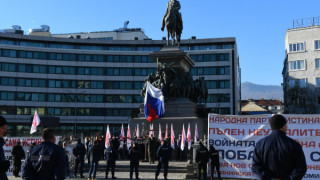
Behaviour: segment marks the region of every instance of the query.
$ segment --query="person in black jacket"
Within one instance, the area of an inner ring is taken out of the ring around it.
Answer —
[[[252,165],[252,170],[258,179],[268,180],[275,179],[284,179],[301,180],[304,176],[307,170],[307,167],[304,153],[300,144],[294,140],[286,136],[287,126],[287,122],[285,118],[281,115],[273,115],[269,121],[272,131],[270,135],[262,139],[257,142],[254,151]]]
[[[21,169],[21,160],[25,158],[25,153],[21,145],[21,143],[19,140],[16,145],[12,148],[11,154],[13,155],[13,175],[16,177],[21,177],[18,175]]]
[[[105,154],[107,166],[106,164],[106,177],[104,178],[108,179],[108,177],[109,169],[111,168],[112,179],[116,179],[115,175],[114,177],[115,171],[115,167],[117,155],[117,151],[116,150],[113,146],[112,140],[111,142],[110,140],[110,145],[107,149],[106,147],[106,154]]]
[[[135,170],[136,179],[139,179],[139,171],[138,173],[139,161],[140,152],[139,150],[137,142],[136,144],[135,142],[129,152],[130,166],[130,179],[132,179],[133,173],[133,167]]]
[[[86,153],[86,151],[85,146],[81,143],[81,139],[78,139],[78,143],[77,144],[73,149],[73,154],[75,157],[75,164],[74,173],[74,177],[77,177],[77,173],[79,164],[80,164],[80,168],[79,173],[80,171],[80,177],[83,178],[84,178],[83,174],[84,162],[84,157]]]
[[[216,171],[218,175],[219,180],[221,180],[220,166],[219,159],[219,154],[217,150],[212,146],[214,145],[211,145],[210,148],[209,152],[211,161],[211,177],[213,180],[214,168],[216,168]]]
[[[7,123],[5,118],[1,116],[0,117],[0,179],[3,180],[8,180],[6,173],[10,166],[10,161],[6,160],[5,157],[3,146],[5,145],[5,142],[3,138],[5,133],[6,133],[7,127]]]
[[[97,139],[96,141],[95,139],[94,144],[89,150],[90,160],[90,167],[88,180],[91,180],[91,176],[93,172],[93,176],[92,180],[94,180],[96,177],[96,172],[98,167],[98,163],[100,159],[101,149],[99,146],[99,143]]]
[[[155,179],[157,180],[161,169],[162,165],[164,165],[164,179],[167,180],[168,168],[169,161],[171,156],[172,148],[169,146],[167,141],[163,140],[161,142],[161,146],[159,147],[157,152],[157,156],[159,160],[158,162],[157,169],[155,176]]]
[[[22,166],[22,178],[25,180],[54,180],[52,179],[60,180],[64,180],[66,173],[66,167],[65,169],[66,164],[65,153],[63,148],[55,144],[55,137],[53,132],[50,128],[45,128],[42,133],[42,139],[45,140],[37,146],[32,149],[27,156]]]
[[[209,160],[209,153],[207,148],[203,145],[201,141],[198,143],[200,144],[200,148],[196,151],[196,162],[198,165],[198,169],[199,179],[201,179],[201,169],[203,169],[203,180],[206,180],[207,178],[207,164]]]
[[[152,134],[151,134],[149,138],[148,139],[148,152],[149,162],[150,164],[154,164],[156,152],[157,151],[156,146],[156,141]]]

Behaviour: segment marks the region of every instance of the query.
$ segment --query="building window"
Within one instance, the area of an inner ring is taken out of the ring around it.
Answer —
[[[289,61],[289,66],[290,70],[305,70],[305,60],[298,60],[294,61]]]
[[[293,86],[298,85],[300,87],[306,87],[307,85],[307,79],[305,78],[303,79],[293,79],[289,80],[289,86],[291,87],[295,87]]]
[[[315,59],[315,68],[318,69],[320,68],[320,59]]]
[[[320,40],[315,40],[315,45],[314,46],[315,50],[320,49]]]
[[[316,87],[320,87],[320,77],[317,77],[316,80]]]
[[[304,47],[304,43],[296,43],[292,44],[289,44],[289,52],[295,52],[304,51],[305,50]]]

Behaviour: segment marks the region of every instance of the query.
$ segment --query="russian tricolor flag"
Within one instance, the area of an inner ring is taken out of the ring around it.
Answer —
[[[161,90],[153,86],[148,82],[147,81],[147,85],[144,102],[144,108],[145,116],[149,122],[155,119],[160,118],[162,117],[165,111],[164,104],[164,97],[162,94]]]

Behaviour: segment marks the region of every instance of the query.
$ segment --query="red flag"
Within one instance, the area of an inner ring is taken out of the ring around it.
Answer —
[[[185,132],[184,123],[183,125],[182,136],[181,143],[181,147],[180,147],[182,151],[184,150],[185,146],[186,135]]]
[[[124,129],[123,124],[122,124],[120,136],[120,140],[121,142],[120,146],[121,150],[123,147],[124,135],[125,137],[124,133]]]
[[[175,144],[174,141],[175,137],[172,123],[171,125],[171,146],[174,150],[175,146],[173,145]]]
[[[154,132],[153,123],[151,127],[152,127],[152,129],[151,133],[154,138]]]
[[[120,140],[123,140],[124,136],[124,129],[123,124],[122,124],[120,136]]]
[[[110,141],[109,143],[111,136],[109,129],[109,123],[107,126],[107,129],[105,141],[105,146],[106,148],[110,147]]]
[[[35,111],[33,119],[32,124],[30,131],[30,134],[34,134],[32,133],[37,132],[37,127],[40,123],[40,119],[38,114],[37,111]]]
[[[159,140],[162,141],[163,139],[162,138],[161,125],[159,122]]]
[[[129,124],[128,123],[127,137],[127,148],[128,150],[131,146],[131,136]]]
[[[189,122],[188,127],[187,137],[188,143],[188,148],[190,151],[191,147],[191,133],[190,124]]]
[[[168,124],[166,124],[165,139],[169,138],[168,137]]]
[[[196,123],[195,129],[195,133],[194,142],[197,142],[198,140],[198,132],[197,125]]]
[[[140,138],[139,131],[139,124],[137,124],[136,133],[137,138],[139,139]]]

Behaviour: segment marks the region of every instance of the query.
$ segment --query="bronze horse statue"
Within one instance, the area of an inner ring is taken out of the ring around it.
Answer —
[[[168,3],[167,9],[162,21],[162,25],[161,30],[164,31],[165,26],[167,30],[167,45],[169,45],[169,40],[171,35],[172,41],[172,45],[175,45],[175,37],[177,40],[178,46],[180,46],[180,40],[183,28],[183,25],[181,13],[179,11],[181,7],[179,1],[177,0],[170,0]]]

